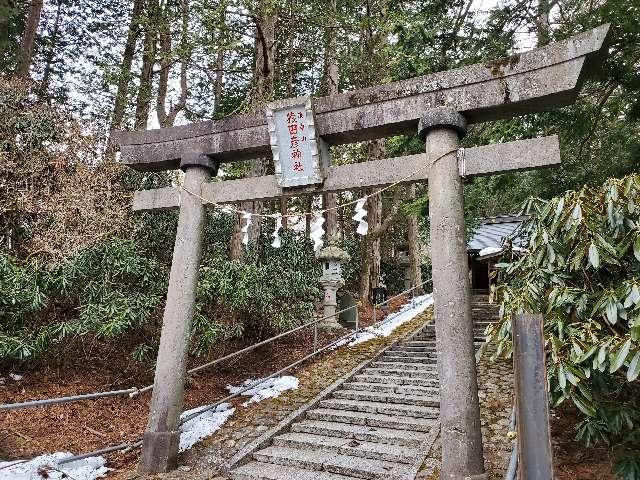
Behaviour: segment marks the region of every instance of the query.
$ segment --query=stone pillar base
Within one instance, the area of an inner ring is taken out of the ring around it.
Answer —
[[[325,304],[323,316],[326,318],[318,323],[319,328],[323,330],[334,330],[342,328],[338,321],[336,313],[336,305],[329,305]]]
[[[179,445],[180,431],[172,431],[170,432],[145,432],[143,439],[142,453],[139,468],[140,473],[147,474],[163,473],[173,470],[177,467],[177,454]]]

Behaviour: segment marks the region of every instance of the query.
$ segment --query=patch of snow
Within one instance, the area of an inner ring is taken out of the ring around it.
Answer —
[[[503,249],[500,247],[493,247],[489,246],[491,247],[486,247],[480,250],[479,255],[479,256],[483,256],[490,255],[502,252]]]
[[[21,375],[13,373],[10,373],[9,376],[12,380],[17,381],[19,381],[23,380],[24,377]]]
[[[96,480],[94,479],[105,477],[110,469],[105,466],[106,462],[105,458],[101,456],[91,457],[63,464],[59,462],[74,455],[68,452],[58,452],[56,453],[42,455],[25,462],[0,462],[0,477],[4,480],[25,480],[42,479],[46,478],[52,480],[70,479],[79,480]]]
[[[200,440],[211,435],[220,428],[235,411],[229,403],[222,403],[214,409],[209,410],[194,418],[186,422],[180,426],[180,438],[179,451],[182,452],[189,449]],[[186,411],[181,414],[181,419],[207,408],[207,406],[203,406]]]
[[[230,393],[234,394],[252,385],[256,386],[242,393],[243,396],[252,396],[249,400],[242,405],[244,406],[254,402],[259,402],[267,398],[271,398],[276,397],[285,391],[298,388],[299,384],[299,380],[295,377],[291,376],[282,376],[265,380],[259,379],[249,379],[239,386],[228,385],[227,387]]]
[[[351,346],[365,342],[375,338],[386,337],[390,335],[395,329],[411,320],[423,312],[434,303],[433,294],[428,294],[416,297],[411,301],[402,306],[400,310],[390,315],[381,322],[366,328],[347,338],[337,343],[335,348],[347,344]]]

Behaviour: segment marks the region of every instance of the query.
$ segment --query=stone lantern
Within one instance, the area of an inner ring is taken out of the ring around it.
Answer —
[[[316,256],[322,263],[322,274],[318,281],[324,289],[324,297],[323,302],[324,312],[322,316],[326,318],[318,324],[325,329],[334,329],[341,328],[336,315],[337,301],[336,294],[338,289],[344,285],[342,274],[341,264],[349,260],[349,256],[346,252],[334,245],[329,245],[318,252]]]
[[[411,288],[411,262],[407,251],[401,250],[398,253],[398,262],[400,266],[404,268],[404,289],[407,290]]]

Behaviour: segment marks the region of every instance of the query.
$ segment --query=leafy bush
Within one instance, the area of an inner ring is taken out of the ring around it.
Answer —
[[[599,188],[586,187],[549,200],[530,199],[524,210],[532,216],[522,227],[529,240],[526,254],[519,256],[514,253],[511,262],[499,265],[503,278],[493,293],[501,304],[501,321],[488,332],[498,343],[497,355],[512,355],[510,315],[525,311],[544,314],[548,380],[552,405],[557,406],[569,398],[585,416],[578,429],[578,438],[589,444],[604,442],[612,446],[615,456],[617,473],[626,479],[640,479],[640,401],[638,380],[640,365],[640,175],[633,175],[620,179],[611,179]]]
[[[146,244],[142,249],[140,242],[114,238],[83,249],[62,262],[46,264],[39,260],[18,261],[6,254],[0,254],[0,361],[22,361],[33,360],[59,352],[58,347],[71,341],[96,338],[106,342],[119,341],[125,335],[137,333],[145,339],[130,352],[137,360],[148,360],[154,358],[159,337],[161,313],[166,292],[169,266],[165,251],[172,248]],[[191,344],[192,354],[203,354],[220,341],[243,336],[262,337],[286,330],[312,319],[315,301],[321,297],[317,282],[319,273],[310,242],[301,235],[287,231],[282,233],[282,248],[274,249],[268,245],[270,231],[263,235],[258,249],[251,251],[243,262],[229,261],[222,242],[211,242],[201,266]],[[213,218],[209,225],[214,229],[229,231],[228,219]],[[161,261],[146,251],[163,256]]]
[[[146,324],[160,304],[164,296],[166,268],[154,261],[140,255],[134,242],[114,239],[85,249],[69,259],[57,264],[43,265],[40,261],[30,260],[19,262],[4,254],[0,256],[0,358],[7,360],[30,360],[53,352],[63,341],[92,335],[98,338],[113,339]]]
[[[201,268],[198,289],[198,301],[193,330],[193,348],[196,353],[202,353],[220,339],[240,336],[244,334],[256,337],[263,337],[286,330],[307,322],[312,318],[315,301],[321,297],[318,285],[319,270],[314,258],[310,242],[301,235],[291,231],[281,231],[282,245],[278,250],[268,246],[270,231],[261,236],[258,248],[251,251],[243,262],[229,260],[218,251],[206,258]]]

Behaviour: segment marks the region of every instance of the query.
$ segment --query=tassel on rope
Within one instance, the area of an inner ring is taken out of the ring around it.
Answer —
[[[252,214],[247,212],[245,212],[242,217],[246,222],[244,226],[242,227],[241,231],[244,235],[243,236],[242,242],[245,246],[248,245],[249,241],[249,229],[252,223]]]
[[[363,219],[367,216],[367,211],[364,207],[367,198],[362,198],[357,201],[355,209],[355,214],[352,219],[359,222],[356,232],[361,235],[366,235],[368,231],[368,223]]]
[[[281,239],[279,235],[279,232],[282,227],[282,215],[280,214],[275,214],[274,217],[276,221],[276,223],[274,231],[271,236],[273,237],[273,242],[271,243],[272,247],[276,248],[280,248],[281,244]]]
[[[310,239],[314,241],[314,251],[318,251],[322,247],[324,243],[323,238],[325,231],[323,228],[323,225],[325,221],[324,217],[320,213],[314,220],[311,225]]]

